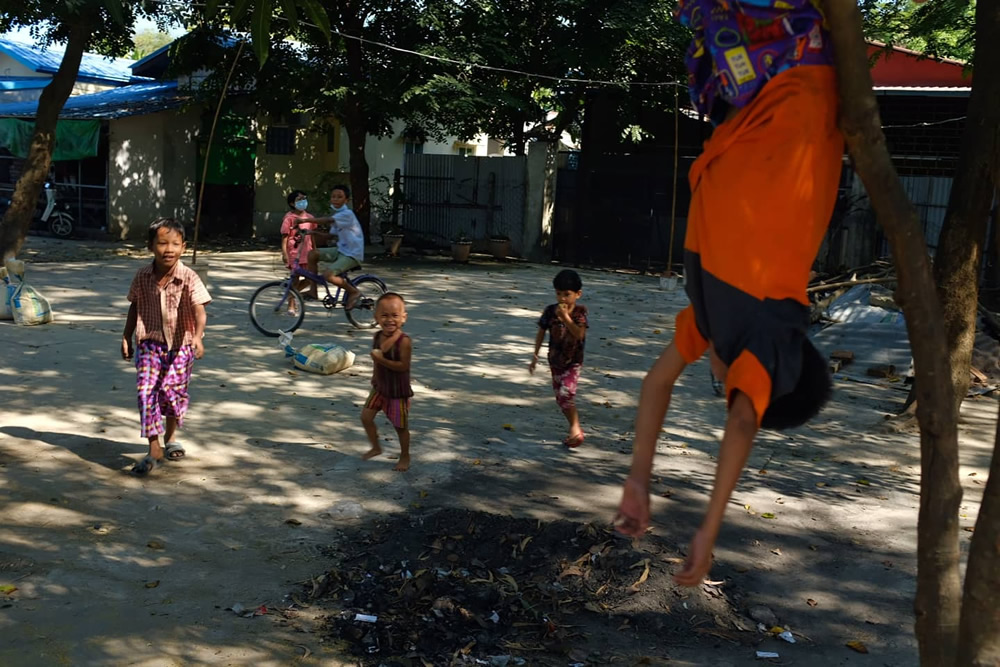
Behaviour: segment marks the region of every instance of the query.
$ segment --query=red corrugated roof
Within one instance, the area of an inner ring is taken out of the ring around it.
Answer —
[[[896,45],[888,50],[884,44],[877,42],[869,42],[868,51],[869,57],[877,59],[871,71],[873,82],[876,87],[968,87],[972,85],[972,73],[965,73],[966,63],[951,59],[926,57],[919,53]]]

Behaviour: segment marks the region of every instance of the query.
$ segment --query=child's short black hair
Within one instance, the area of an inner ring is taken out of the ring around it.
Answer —
[[[553,280],[553,286],[558,291],[569,291],[578,292],[582,290],[582,281],[578,273],[569,269],[564,269],[557,274]]]
[[[174,218],[158,218],[151,223],[149,228],[147,245],[151,245],[157,237],[158,230],[162,228],[177,232],[180,234],[182,241],[185,241],[185,229],[183,225]]]
[[[382,300],[393,298],[398,299],[405,305],[405,300],[403,296],[395,292],[386,292],[380,295],[376,301],[376,308]]]
[[[287,195],[286,200],[288,205],[290,209],[295,209],[295,204],[296,200],[299,195],[308,195],[304,191],[296,189],[292,191]]]
[[[780,430],[797,427],[805,423],[817,414],[832,396],[832,383],[827,360],[807,338],[802,343],[802,368],[797,385],[791,393],[773,400],[765,412],[761,424],[762,428]]]
[[[350,199],[351,195],[350,188],[346,185],[337,184],[339,185],[335,185],[331,188],[331,192],[335,190],[341,190],[344,194],[346,199]]]

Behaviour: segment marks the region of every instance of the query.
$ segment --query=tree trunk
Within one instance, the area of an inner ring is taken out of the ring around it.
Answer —
[[[1000,535],[1000,419],[988,479],[970,547],[962,605],[958,664],[979,667],[1000,665]],[[962,161],[969,159],[977,178],[990,181],[975,194],[985,201],[976,203],[988,209],[995,192],[1000,189],[1000,109],[997,102],[1000,97],[1000,74],[993,66],[978,67],[970,102],[966,135],[963,139]],[[976,7],[976,35],[975,58],[977,63],[997,63],[1000,58],[1000,0],[978,0]],[[971,144],[969,127],[975,125],[976,141],[968,157],[965,151],[967,144]]]
[[[38,198],[48,174],[55,142],[55,134],[58,117],[75,84],[83,54],[91,34],[89,24],[82,19],[71,27],[65,52],[58,70],[40,96],[36,113],[36,120],[28,155],[12,196],[12,203],[0,223],[0,256],[5,260],[15,256],[21,247],[33,220]]]
[[[898,279],[897,300],[904,312],[917,375],[917,417],[921,433],[921,496],[918,530],[918,573],[915,605],[917,638],[923,667],[953,665],[956,657],[961,593],[959,572],[958,513],[962,492],[958,481],[957,410],[946,344],[946,333],[924,238],[914,207],[908,200],[889,157],[869,73],[860,12],[854,0],[827,0],[825,4],[834,46],[841,103],[841,124],[850,154],[892,248]]]
[[[360,223],[367,243],[370,239],[369,166],[366,159],[365,150],[367,135],[366,127],[359,101],[354,93],[349,93],[347,97],[347,109],[344,120],[344,124],[348,137],[350,175],[353,205],[353,209]]]
[[[994,178],[1000,153],[1000,78],[994,68],[983,66],[977,69],[974,86],[970,97],[958,164],[952,187],[947,211],[934,262],[934,275],[942,305],[956,404],[960,405],[968,390],[970,379],[969,371],[975,335],[978,309],[978,285],[989,216],[994,194]],[[997,15],[1000,4],[997,0],[980,1],[977,5],[977,37],[975,49],[975,63],[1000,62],[1000,26]]]
[[[355,90],[347,93],[345,103],[344,126],[348,135],[348,147],[353,209],[361,225],[366,243],[370,241],[370,215],[369,166],[365,155],[368,121],[361,99]],[[364,63],[361,43],[354,39],[345,39],[344,45],[349,74],[353,89],[363,87],[365,80]],[[360,9],[346,2],[342,8],[343,22],[346,32],[353,35],[360,35],[364,31],[361,19],[355,15]]]

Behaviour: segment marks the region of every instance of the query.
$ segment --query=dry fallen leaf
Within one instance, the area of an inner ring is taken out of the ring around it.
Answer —
[[[869,653],[867,647],[860,641],[855,640],[846,643],[846,646],[859,653],[865,654]]]
[[[760,516],[765,519],[774,519],[776,518],[774,514],[772,513],[762,513]]]
[[[772,553],[776,555],[782,555],[780,548],[774,548],[776,549],[772,549],[771,552]]]
[[[818,603],[817,601],[811,598],[810,598],[806,600],[807,605],[811,607],[815,607],[819,604]]]
[[[299,520],[294,518],[290,518],[285,521],[285,523],[289,525],[296,526],[302,525],[302,522]]]
[[[642,562],[644,563],[644,568],[643,572],[638,580],[630,586],[629,591],[631,593],[639,593],[639,586],[647,580],[650,573],[649,560],[645,558]]]
[[[153,580],[155,581],[150,581],[145,583],[145,588],[150,589],[155,588],[159,586],[160,582],[159,580]]]
[[[823,487],[827,486],[827,483],[825,482],[817,482],[816,485],[816,487]]]
[[[513,431],[515,430],[512,424],[506,423],[507,424],[503,424],[502,428],[505,430],[509,431]]]
[[[13,585],[0,585],[0,592],[6,595],[10,595],[19,589]]]
[[[165,544],[157,540],[152,540],[147,543],[147,547],[151,549],[160,550],[165,549]]]

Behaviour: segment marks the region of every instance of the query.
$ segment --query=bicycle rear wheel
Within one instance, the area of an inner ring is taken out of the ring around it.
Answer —
[[[305,315],[305,304],[297,290],[287,288],[288,280],[266,283],[255,291],[249,302],[249,316],[254,327],[263,334],[272,337],[278,337],[281,331],[288,332],[294,331],[301,326]]]
[[[369,276],[364,276],[351,283],[362,293],[353,309],[345,311],[346,316],[355,327],[364,329],[377,327],[377,323],[375,319],[375,304],[379,297],[387,291],[383,283],[376,278]]]

